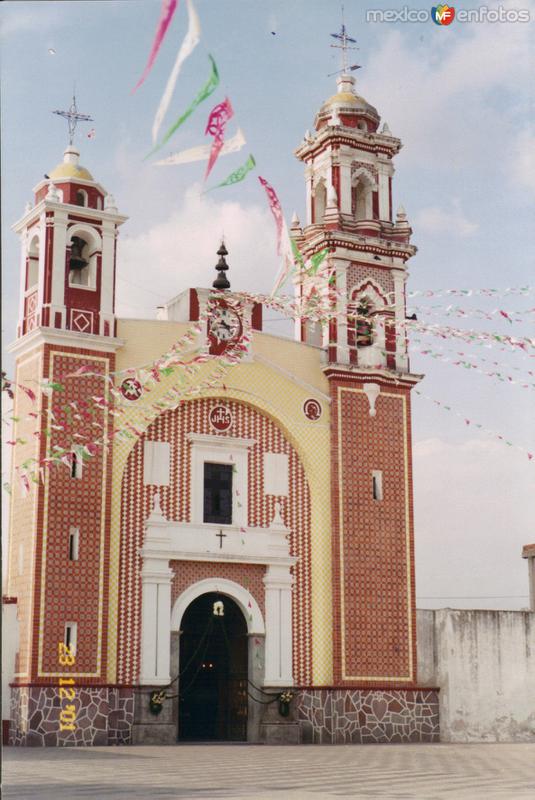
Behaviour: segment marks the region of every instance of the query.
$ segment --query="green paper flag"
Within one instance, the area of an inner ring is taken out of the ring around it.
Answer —
[[[149,153],[144,160],[148,158],[161,148],[171,137],[176,131],[189,117],[201,103],[213,93],[219,84],[220,80],[219,75],[215,61],[211,55],[208,55],[212,65],[212,72],[208,80],[199,92],[197,96],[186,110],[167,131],[160,143],[155,146]]]
[[[221,183],[211,188],[209,191],[216,188],[232,185],[245,179],[246,175],[255,167],[256,163],[254,158],[251,154],[246,162],[240,167],[233,172]]]
[[[310,257],[311,267],[307,271],[307,276],[312,276],[316,274],[320,266],[328,254],[329,250],[328,248],[325,248],[319,252]]]

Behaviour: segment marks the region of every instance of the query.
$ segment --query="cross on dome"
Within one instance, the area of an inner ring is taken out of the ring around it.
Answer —
[[[341,57],[342,69],[330,74],[330,76],[341,73],[345,76],[350,71],[354,71],[361,68],[359,64],[349,65],[347,51],[349,50],[358,50],[356,39],[349,36],[346,29],[344,19],[344,7],[342,4],[342,21],[341,28],[339,33],[330,34],[332,38],[336,39],[341,44],[331,44],[330,47],[341,50]]]
[[[73,96],[72,103],[68,111],[54,110],[53,113],[62,117],[67,120],[68,124],[69,138],[69,145],[72,145],[76,128],[78,122],[83,121],[94,121],[89,115],[79,113],[77,108],[75,95],[73,91]]]

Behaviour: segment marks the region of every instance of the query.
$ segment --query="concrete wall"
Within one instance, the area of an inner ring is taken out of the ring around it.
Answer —
[[[17,616],[17,604],[13,602],[2,602],[2,720],[10,720],[10,690],[9,683],[13,681],[15,669],[15,660],[19,645],[19,636]]]
[[[465,742],[488,741],[535,741],[535,613],[519,611],[462,610],[443,609],[434,611],[421,610],[417,612],[418,657],[419,685],[439,686],[441,741]]]

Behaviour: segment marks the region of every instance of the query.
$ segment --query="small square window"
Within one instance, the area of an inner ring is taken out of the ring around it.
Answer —
[[[69,535],[69,560],[74,561],[78,560],[79,556],[79,528],[71,527]]]
[[[69,622],[65,624],[64,641],[67,648],[69,648],[70,652],[74,655],[76,654],[77,636],[77,623],[73,622]]]
[[[382,471],[374,470],[372,473],[372,493],[373,499],[379,501],[383,500],[383,478]]]
[[[83,460],[79,453],[72,451],[71,470],[71,478],[82,479],[83,464]]]
[[[232,489],[233,465],[204,462],[204,493],[203,522],[215,524],[232,524]]]

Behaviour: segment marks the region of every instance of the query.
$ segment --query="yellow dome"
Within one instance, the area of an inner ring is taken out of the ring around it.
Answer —
[[[79,179],[93,181],[93,177],[87,169],[79,165],[71,163],[60,163],[49,173],[50,179],[69,178]]]
[[[366,101],[361,97],[351,92],[340,92],[335,94],[327,100],[325,101],[324,105],[329,106],[334,104],[339,103],[347,105],[368,105]]]
[[[90,172],[79,164],[79,159],[80,153],[72,144],[65,149],[63,162],[57,165],[49,174],[50,179],[77,179],[81,180],[94,181],[94,179]]]

